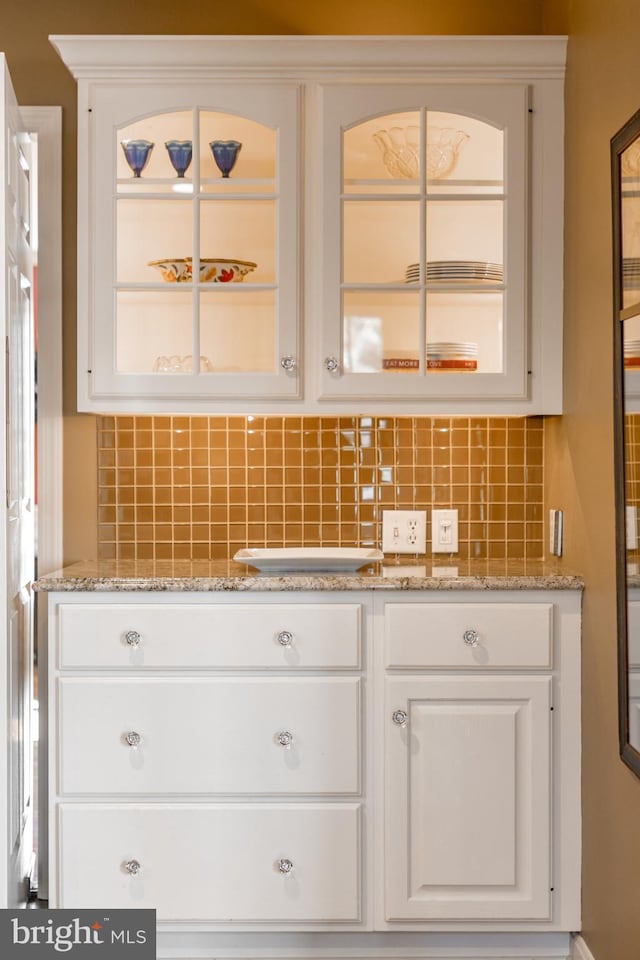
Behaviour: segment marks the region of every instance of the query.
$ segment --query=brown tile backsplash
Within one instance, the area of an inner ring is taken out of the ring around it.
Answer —
[[[98,416],[98,545],[100,559],[223,559],[245,546],[380,546],[383,509],[451,507],[459,510],[459,558],[540,558],[544,555],[543,490],[543,418],[349,417],[272,417]]]

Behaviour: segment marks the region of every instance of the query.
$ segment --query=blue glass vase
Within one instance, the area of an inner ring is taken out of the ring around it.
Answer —
[[[178,177],[183,178],[192,160],[192,141],[188,140],[183,141],[177,140],[170,140],[165,142],[165,146],[168,152],[171,163],[176,172]]]
[[[120,142],[122,146],[126,160],[135,177],[140,177],[142,171],[146,166],[155,143],[142,139],[136,140],[125,140]]]
[[[241,142],[233,140],[224,141],[220,140],[215,140],[209,143],[217,166],[221,173],[223,178],[228,178],[230,173],[236,162],[238,154],[242,146]]]

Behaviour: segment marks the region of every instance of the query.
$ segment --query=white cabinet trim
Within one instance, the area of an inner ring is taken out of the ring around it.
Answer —
[[[496,77],[519,75],[533,78],[564,77],[567,36],[485,36],[304,36],[172,36],[169,45],[165,35],[50,35],[50,40],[77,79],[127,77],[167,76],[192,79],[219,75],[230,76],[269,72],[276,76],[312,76],[319,70],[337,72],[349,76],[364,69],[374,74],[410,75],[414,70],[431,77],[450,75]]]

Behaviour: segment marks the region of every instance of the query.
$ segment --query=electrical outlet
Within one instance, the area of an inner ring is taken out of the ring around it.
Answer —
[[[458,550],[458,513],[457,509],[434,509],[431,513],[432,545],[432,553],[456,553]]]
[[[383,525],[382,548],[384,553],[426,553],[426,511],[390,511],[384,510],[382,515],[383,519]]]

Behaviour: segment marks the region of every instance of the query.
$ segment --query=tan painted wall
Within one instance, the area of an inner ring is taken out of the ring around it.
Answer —
[[[612,335],[611,212],[609,142],[612,135],[640,105],[640,6],[636,0],[567,0],[569,44],[566,99],[567,108],[565,382],[565,416],[547,425],[546,475],[549,504],[565,508],[566,564],[585,572],[583,656],[583,935],[596,960],[637,960],[640,955],[640,782],[618,759],[612,432]]]
[[[32,104],[64,105],[64,143],[65,560],[95,556],[95,426],[93,418],[75,416],[75,84],[48,43],[48,33],[355,33],[570,33],[567,103],[568,110],[566,416],[549,424],[547,453],[548,503],[566,510],[566,564],[585,572],[584,687],[584,934],[596,960],[637,960],[640,955],[640,919],[637,906],[640,892],[640,784],[617,759],[612,452],[610,218],[608,140],[640,103],[640,5],[637,0],[482,0],[430,3],[425,0],[358,0],[301,5],[298,0],[247,0],[239,6],[192,1],[184,10],[187,19],[177,22],[175,0],[114,0],[101,4],[88,0],[23,0],[3,19],[0,46],[6,53],[20,100]]]

